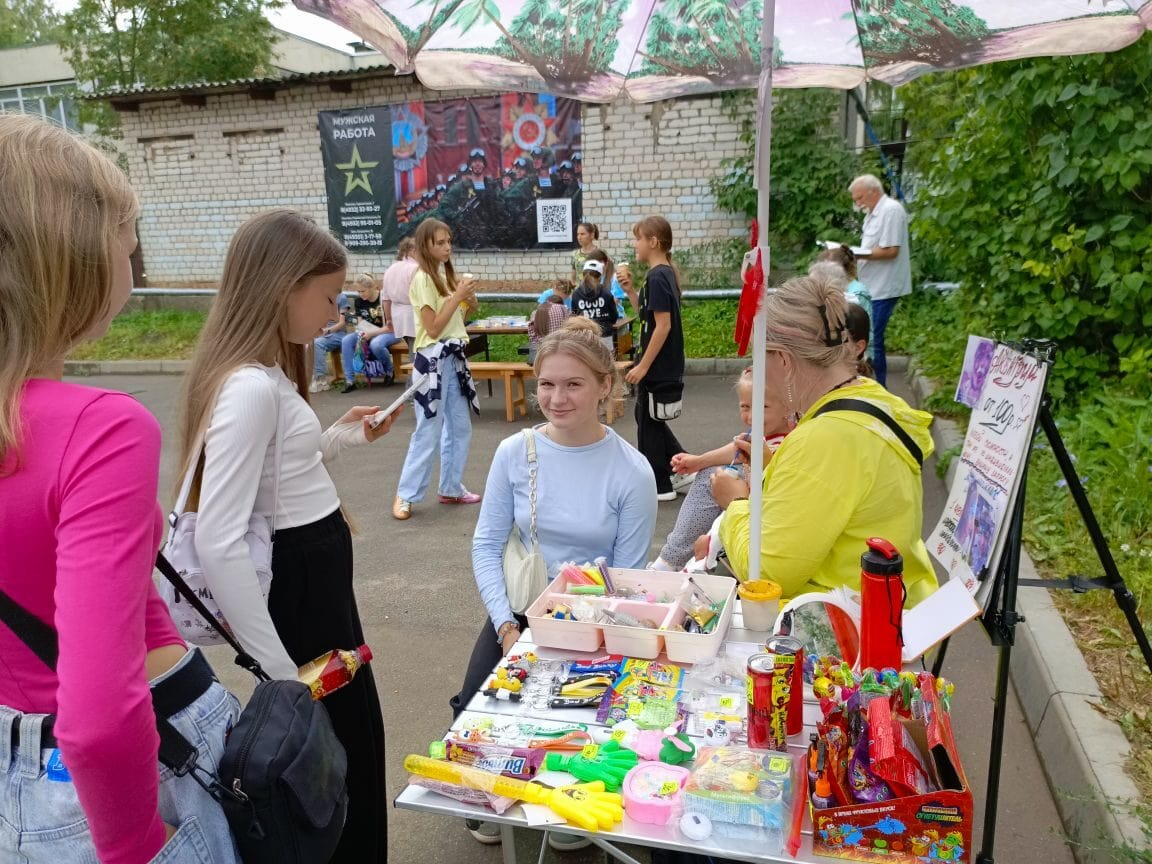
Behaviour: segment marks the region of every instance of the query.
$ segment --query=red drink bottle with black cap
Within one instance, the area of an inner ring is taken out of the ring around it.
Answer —
[[[903,580],[903,559],[897,549],[888,541],[880,538],[872,538],[867,541],[868,549],[861,557],[861,602],[860,669],[899,669],[902,664],[902,610],[907,593]]]

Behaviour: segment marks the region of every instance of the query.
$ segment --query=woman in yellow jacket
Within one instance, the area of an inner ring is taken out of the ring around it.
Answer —
[[[860,559],[869,537],[883,537],[895,545],[904,556],[908,606],[914,605],[939,587],[922,536],[922,462],[934,451],[929,429],[932,415],[914,409],[873,380],[856,375],[856,349],[846,329],[846,302],[841,288],[816,278],[801,276],[769,291],[765,301],[767,316],[766,387],[775,403],[785,405],[792,430],[764,470],[761,536],[761,577],[780,583],[785,597],[842,586],[859,589]],[[713,477],[713,495],[725,511],[719,531],[729,562],[740,579],[748,579],[750,523],[747,482],[723,470]]]

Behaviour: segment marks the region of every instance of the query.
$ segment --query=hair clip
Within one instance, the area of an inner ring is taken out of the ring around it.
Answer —
[[[824,329],[824,345],[828,347],[836,347],[844,344],[844,329],[843,325],[838,325],[836,329],[836,336],[833,335],[829,318],[827,314],[827,310],[826,305],[822,304],[817,307],[821,315]]]

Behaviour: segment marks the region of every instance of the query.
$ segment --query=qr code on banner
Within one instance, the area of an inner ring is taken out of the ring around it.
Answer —
[[[572,205],[571,199],[543,199],[537,201],[537,227],[538,243],[570,243],[573,238]]]

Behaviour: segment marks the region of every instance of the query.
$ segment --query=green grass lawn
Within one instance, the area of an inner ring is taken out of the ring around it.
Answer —
[[[80,346],[70,355],[70,359],[87,361],[185,359],[190,358],[207,313],[187,311],[130,311],[122,314],[113,321],[107,335],[100,340]],[[732,336],[736,309],[736,300],[686,301],[683,311],[686,356],[702,358],[737,356]],[[527,336],[489,336],[492,361],[514,361],[524,359],[517,351],[518,346],[527,343]],[[536,303],[483,303],[478,317],[528,315],[536,310]],[[639,326],[633,325],[635,337],[639,340]]]
[[[186,359],[191,356],[207,313],[188,311],[133,311],[123,313],[113,320],[108,332],[102,339],[79,346],[72,352],[69,359],[94,361],[111,360],[128,360]]]

